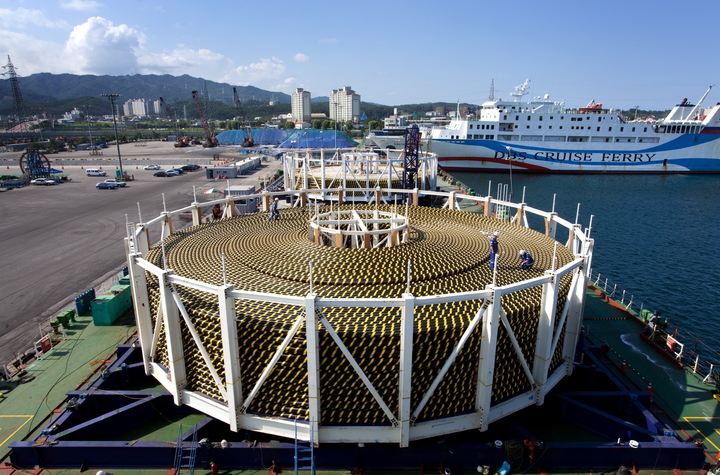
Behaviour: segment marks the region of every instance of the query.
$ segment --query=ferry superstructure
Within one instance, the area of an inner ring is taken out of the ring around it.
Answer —
[[[440,165],[447,171],[506,171],[511,167],[516,171],[542,173],[720,173],[720,103],[705,109],[700,105],[713,87],[711,85],[696,105],[684,99],[664,119],[652,121],[629,121],[616,110],[604,109],[602,105],[593,101],[585,107],[569,110],[562,101],[551,101],[548,95],[528,101],[523,100],[528,88],[528,80],[512,92],[513,100],[505,101],[501,99],[488,101],[483,104],[478,118],[454,118],[447,127],[432,130],[427,150],[438,155]]]

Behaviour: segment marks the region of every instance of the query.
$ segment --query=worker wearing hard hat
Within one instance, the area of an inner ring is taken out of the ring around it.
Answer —
[[[534,260],[530,253],[524,250],[520,250],[519,252],[519,256],[522,262],[521,265],[521,270],[525,270],[530,268],[534,264]]]
[[[269,220],[275,219],[279,219],[280,215],[278,209],[278,205],[279,199],[276,197],[272,203],[270,209],[270,215],[268,219]]]
[[[489,263],[490,269],[495,269],[496,260],[498,252],[499,247],[498,246],[498,242],[499,232],[494,232],[490,239],[490,259]]]

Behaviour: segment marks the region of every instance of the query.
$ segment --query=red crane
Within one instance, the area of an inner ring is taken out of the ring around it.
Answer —
[[[210,129],[209,123],[205,114],[203,106],[198,91],[192,91],[192,96],[195,101],[196,105],[206,137],[206,141],[203,145],[204,148],[213,147],[217,146],[217,141],[213,135]]]

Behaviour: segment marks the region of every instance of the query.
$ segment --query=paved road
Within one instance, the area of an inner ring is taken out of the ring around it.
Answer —
[[[9,362],[15,353],[28,350],[39,337],[38,323],[47,321],[60,310],[69,306],[76,295],[109,279],[125,264],[124,245],[126,215],[131,222],[138,222],[138,202],[144,221],[158,216],[163,209],[163,193],[168,210],[180,208],[193,201],[193,185],[196,189],[199,202],[216,199],[222,195],[203,195],[202,191],[212,187],[225,188],[206,178],[203,170],[184,174],[178,177],[158,178],[152,176],[152,172],[124,163],[125,171],[135,175],[136,180],[128,182],[127,188],[112,190],[99,190],[94,187],[101,177],[86,177],[80,166],[64,168],[72,180],[64,184],[52,186],[32,186],[0,193],[0,365]],[[171,144],[156,143],[142,152],[164,168],[170,168],[170,163],[187,163],[188,153],[174,151]],[[258,185],[258,178],[270,174],[281,165],[272,160],[251,175],[229,181],[231,185],[242,184]],[[206,161],[220,150],[208,151],[196,150],[198,162]],[[3,167],[2,173],[19,173],[19,167]],[[115,168],[114,164],[103,168],[113,175]],[[237,154],[225,154],[231,158]]]

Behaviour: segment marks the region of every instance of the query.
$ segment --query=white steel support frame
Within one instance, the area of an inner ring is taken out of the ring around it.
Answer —
[[[573,261],[558,269],[548,271],[542,276],[504,286],[489,285],[486,289],[470,292],[419,297],[406,293],[397,298],[372,299],[322,298],[312,294],[302,297],[246,291],[227,285],[212,285],[175,275],[172,270],[164,270],[143,259],[151,226],[161,226],[163,236],[172,231],[172,218],[179,211],[167,212],[155,219],[135,227],[125,243],[139,336],[146,373],[151,374],[170,392],[177,404],[186,404],[229,424],[232,430],[248,429],[291,438],[295,436],[295,422],[252,414],[252,402],[299,331],[304,327],[307,349],[307,380],[309,422],[297,424],[297,437],[317,444],[335,442],[384,442],[407,446],[411,441],[471,429],[487,430],[489,424],[530,405],[542,404],[548,391],[573,370],[574,353],[581,327],[586,288],[594,243],[582,233],[580,226],[523,205],[524,212],[539,214],[554,226],[559,225],[569,230],[568,246],[577,252]],[[394,401],[384,401],[323,313],[324,307],[363,307],[396,307],[400,314],[397,410]],[[412,358],[416,307],[459,301],[482,302],[429,388],[414,407],[412,399]],[[320,332],[326,332],[341,351],[387,418],[387,423],[376,426],[322,426],[319,378],[322,371],[333,371],[320,365]],[[238,300],[280,303],[297,307],[297,316],[253,388],[243,388],[236,319],[235,307]],[[467,342],[476,331],[481,331],[482,343],[479,350],[474,412],[426,421],[422,421],[422,412]],[[222,358],[226,381],[221,381],[195,329],[178,291],[180,287],[198,290],[217,299],[222,333]],[[503,295],[541,285],[542,293],[535,351],[526,359],[521,352],[510,323],[501,305]],[[492,404],[497,339],[501,324],[507,332],[532,389],[497,404]],[[182,336],[182,327],[187,329],[218,389],[219,398],[210,398],[187,387],[186,364]],[[159,279],[160,300],[155,308],[150,308],[146,271]],[[465,198],[492,206],[497,202],[488,197],[477,197],[451,193],[449,201],[457,208]],[[558,311],[559,285],[564,275],[572,278],[564,307]],[[157,360],[159,336],[164,329],[167,367]],[[552,359],[563,336],[561,364],[550,373]],[[425,194],[449,196],[438,191]],[[510,208],[518,204],[502,203]],[[215,202],[202,203],[211,207]]]
[[[310,191],[324,200],[334,197],[332,190],[326,187],[335,180],[341,180],[341,188],[353,193],[363,193],[363,200],[372,200],[374,191],[384,177],[388,182],[388,188],[391,192],[393,177],[402,182],[403,158],[403,151],[389,151],[386,159],[375,153],[361,152],[354,150],[340,150],[340,156],[325,158],[325,150],[320,150],[320,158],[313,158],[310,151],[293,149],[285,151],[284,168],[285,189],[295,189],[299,175],[302,181],[302,189],[309,190],[313,184],[316,189]],[[434,190],[437,182],[437,156],[423,151],[418,172],[421,190]],[[357,160],[358,154],[373,159]],[[389,196],[384,196],[383,201],[388,202]],[[353,200],[359,198],[353,195]]]
[[[412,375],[412,366],[414,319],[414,313],[415,299],[411,293],[403,293],[404,305],[401,309],[400,346],[399,369],[399,399],[398,403],[399,413],[399,445],[402,447],[408,447],[410,440],[410,426],[411,422],[410,417],[411,403]]]
[[[217,295],[219,307],[219,312],[223,342],[222,342],[226,387],[226,397],[228,412],[228,421],[231,429],[236,432],[240,429],[239,418],[241,405],[243,400],[238,338],[235,307],[235,299],[230,296],[230,292],[233,290],[232,286],[226,285],[220,288]]]

